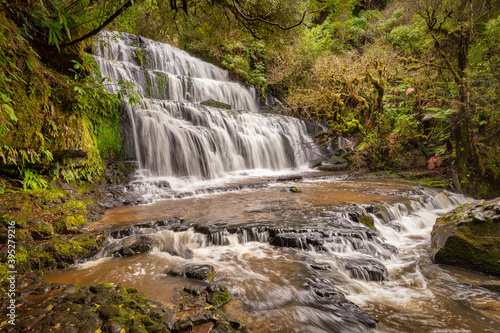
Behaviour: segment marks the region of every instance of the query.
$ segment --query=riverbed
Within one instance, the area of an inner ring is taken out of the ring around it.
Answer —
[[[429,260],[430,234],[436,218],[458,205],[472,199],[443,190],[425,188],[413,182],[387,179],[357,180],[339,176],[307,175],[302,181],[278,182],[270,179],[246,177],[238,183],[261,183],[266,185],[227,191],[196,191],[179,199],[159,200],[150,204],[110,209],[98,223],[107,225],[110,233],[128,228],[136,231],[125,237],[111,239],[109,247],[92,260],[64,270],[54,271],[46,275],[46,281],[90,285],[97,282],[108,282],[137,288],[150,297],[172,305],[180,288],[188,284],[206,284],[201,281],[165,274],[168,269],[193,264],[208,264],[214,266],[216,273],[213,283],[227,286],[233,297],[221,310],[239,319],[253,332],[500,332],[500,295],[480,286],[486,284],[500,284],[499,279],[454,268],[435,265]],[[151,252],[124,258],[109,257],[110,249],[138,235],[145,235],[154,240],[156,245]],[[348,300],[379,320],[377,329],[367,326],[361,314],[331,301],[339,291]],[[134,225],[170,220],[175,222],[152,228],[138,228]],[[374,222],[374,230],[363,224],[361,216],[369,217]],[[220,186],[230,187],[239,182],[233,179]]]

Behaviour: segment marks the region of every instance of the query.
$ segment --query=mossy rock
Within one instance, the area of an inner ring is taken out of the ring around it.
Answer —
[[[74,285],[58,284],[47,284],[43,282],[35,282],[25,288],[25,293],[19,296],[15,303],[19,310],[16,319],[18,327],[15,331],[28,330],[38,332],[111,332],[115,333],[126,332],[168,332],[173,326],[175,318],[175,311],[154,300],[146,299],[142,293],[140,298],[138,293],[130,294],[126,288],[109,284],[99,284],[88,287],[78,287]],[[28,297],[33,293],[37,295],[42,294],[46,296],[41,301],[33,302]],[[1,322],[0,330],[4,331],[8,327],[6,322]]]
[[[373,219],[369,216],[365,214],[361,214],[359,217],[359,222],[371,229],[375,230],[375,227]]]
[[[221,102],[213,100],[214,99],[209,99],[209,100],[201,102],[200,104],[204,105],[221,109],[224,109],[231,110],[231,105]]]
[[[212,305],[216,308],[222,306],[222,305],[227,303],[231,300],[231,296],[229,292],[225,286],[210,286],[206,289],[209,293],[207,296],[207,302]]]
[[[346,163],[342,164],[334,164],[336,165],[330,164],[324,164],[318,167],[317,169],[321,171],[344,171],[348,168],[348,164]]]
[[[436,221],[431,236],[431,259],[436,263],[447,264],[485,273],[489,274],[500,275],[500,198],[487,201],[477,201],[471,204],[465,204],[456,208]]]
[[[33,239],[38,240],[46,239],[48,237],[54,234],[54,229],[52,225],[48,223],[43,222],[43,223],[38,224],[30,227],[30,232]]]
[[[330,159],[330,164],[335,165],[342,165],[347,163],[348,162],[344,159],[340,157],[334,156],[333,155]]]
[[[320,157],[319,159],[315,159],[310,161],[309,162],[308,164],[309,168],[316,168],[322,165],[323,163],[323,161]]]
[[[186,277],[210,282],[212,281],[215,274],[215,270],[213,266],[209,265],[192,265],[185,268],[184,273]]]

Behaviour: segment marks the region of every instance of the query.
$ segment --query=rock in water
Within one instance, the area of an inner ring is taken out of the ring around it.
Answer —
[[[489,274],[500,275],[500,198],[487,201],[476,201],[472,203],[461,205],[437,220],[434,226],[431,236],[432,243],[431,258],[434,263],[439,263],[457,266]]]

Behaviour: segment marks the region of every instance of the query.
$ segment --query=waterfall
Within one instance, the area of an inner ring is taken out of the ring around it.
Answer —
[[[134,130],[136,155],[142,179],[164,178],[170,181],[168,187],[176,187],[172,179],[190,182],[222,178],[230,172],[257,169],[280,170],[304,166],[313,155],[312,142],[302,121],[289,117],[260,113],[256,101],[255,90],[229,80],[227,71],[193,57],[183,51],[172,46],[129,34],[108,32],[102,35],[96,47],[94,58],[99,66],[102,76],[110,79],[110,92],[117,93],[120,81],[134,83],[136,91],[144,97],[138,106],[125,106]],[[210,99],[231,105],[231,111],[199,104]]]

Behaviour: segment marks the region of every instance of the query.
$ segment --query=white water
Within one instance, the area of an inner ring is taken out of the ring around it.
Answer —
[[[222,183],[227,176],[239,171],[254,170],[282,170],[296,168],[304,168],[317,151],[312,148],[312,140],[307,133],[304,123],[294,118],[258,113],[254,90],[228,80],[228,73],[224,70],[193,57],[175,47],[128,34],[106,33],[101,36],[101,40],[97,45],[95,58],[103,77],[111,78],[110,91],[116,93],[119,89],[118,81],[135,83],[135,89],[145,97],[138,106],[133,108],[127,105],[126,110],[132,123],[136,154],[139,166],[136,191],[154,196],[151,192],[163,192],[165,188],[178,189],[189,187],[202,181],[220,179]],[[233,106],[231,111],[197,104],[210,98]],[[159,181],[163,184],[159,190],[157,185]]]

